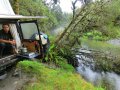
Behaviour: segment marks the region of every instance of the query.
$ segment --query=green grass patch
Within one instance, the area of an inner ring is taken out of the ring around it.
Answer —
[[[102,41],[98,41],[85,39],[82,39],[82,47],[85,48],[89,49],[92,50],[90,49],[94,50],[101,51],[105,53],[106,53],[110,52],[108,53],[114,56],[118,56],[119,58],[120,50],[120,46],[110,44],[106,42]]]
[[[52,69],[46,66],[41,63],[36,62],[32,61],[22,61],[18,63],[18,68],[19,68],[23,69],[21,70],[29,74],[34,75],[36,76],[37,80],[36,82],[30,83],[26,83],[25,87],[24,85],[24,90],[103,90],[102,88],[98,88],[93,86],[92,84],[88,83],[80,77],[80,75],[74,72],[70,71],[69,72],[65,69],[57,68]]]

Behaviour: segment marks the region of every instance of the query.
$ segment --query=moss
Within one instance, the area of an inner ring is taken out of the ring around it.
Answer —
[[[66,62],[68,61],[58,61],[58,64],[60,68],[65,70],[68,71],[72,71],[70,72],[74,71],[74,67],[71,65]]]

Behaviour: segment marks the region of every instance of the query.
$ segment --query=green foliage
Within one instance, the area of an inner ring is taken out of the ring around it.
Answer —
[[[97,10],[92,12],[94,12],[94,14],[89,18],[93,18],[91,20],[91,22],[95,22],[94,24],[93,27],[94,28],[102,33],[103,37],[105,36],[109,38],[109,39],[112,38],[117,38],[119,36],[120,31],[118,26],[115,26],[115,22],[114,22],[117,17],[119,16],[120,10],[119,8],[120,6],[119,7],[120,1],[118,0],[113,1],[115,0],[113,0],[109,2],[110,1],[104,1],[104,0],[100,2],[95,2],[97,3],[95,4],[99,6],[94,6],[93,9],[93,10]],[[101,5],[101,6],[99,9],[98,7]],[[94,26],[98,26],[96,27],[94,27]],[[95,29],[93,29],[91,29],[93,30]]]
[[[26,90],[104,90],[101,88],[97,88],[92,85],[91,84],[84,81],[79,75],[79,74],[74,73],[65,71],[62,68],[62,71],[59,67],[59,69],[50,69],[39,63],[31,61],[23,61],[19,62],[18,66],[20,69],[21,67],[24,72],[27,70],[27,72],[29,71],[30,73],[28,74],[33,73],[35,75],[37,75],[37,81],[35,82],[29,83],[29,82],[24,85],[23,89]],[[32,67],[33,69],[30,68]]]
[[[114,26],[113,24],[109,24],[108,26],[107,24],[107,29],[110,31],[107,31],[106,36],[107,36],[111,39],[112,38],[119,38],[120,36],[120,27],[118,26]]]
[[[57,60],[62,60],[62,57],[58,56],[56,51],[55,50],[56,47],[53,43],[50,47],[48,52],[50,53],[47,53],[46,57],[45,58],[46,61],[53,62],[57,63],[59,61]]]
[[[91,12],[87,17],[86,19],[90,20],[88,26],[87,30],[88,29],[93,31],[94,29],[102,33],[103,37],[108,37],[110,40],[110,38],[114,38],[118,37],[120,32],[119,27],[115,26],[114,22],[116,18],[119,14],[120,12],[119,7],[120,7],[119,5],[120,1],[116,0],[117,1],[109,1],[111,2],[105,1],[96,2],[92,5],[93,7],[91,8],[93,8]],[[95,37],[98,38],[99,40],[99,37]]]
[[[58,63],[57,63],[60,68],[65,70],[68,71],[73,71],[71,72],[75,71],[73,66],[67,63],[67,61],[63,60],[65,61],[61,60],[63,61],[58,61]]]
[[[22,15],[28,16],[26,15],[30,16],[28,15],[33,16],[46,16],[48,17],[44,19],[40,19],[39,22],[39,23],[41,27],[40,28],[44,31],[49,31],[50,29],[58,24],[57,17],[56,19],[55,13],[50,10],[49,9],[42,1],[43,0],[19,0],[19,14]],[[10,0],[12,5],[13,7],[14,5],[14,1],[12,0]]]
[[[72,47],[76,47],[75,43],[76,44],[79,44],[81,36],[82,37],[86,32],[85,38],[90,38],[94,40],[107,40],[112,38],[116,38],[120,37],[120,33],[119,26],[116,26],[115,23],[116,18],[119,16],[120,10],[119,6],[120,2],[119,0],[112,1],[100,0],[98,2],[98,0],[94,2],[86,5],[76,11],[76,14],[74,19],[72,19],[71,23],[70,23],[61,36],[57,41],[58,41],[63,44],[70,45]]]
[[[46,61],[50,63],[52,62],[53,63],[60,67],[65,68],[63,69],[68,69],[73,70],[73,67],[70,66],[73,65],[71,66],[77,66],[78,64],[75,53],[72,51],[71,50],[69,47],[65,46],[61,46],[59,47],[54,44],[51,44],[51,45],[47,54],[45,58],[45,62]],[[66,63],[72,64],[70,65],[66,65],[68,64]]]
[[[83,38],[94,40],[98,41],[102,41],[107,40],[107,37],[103,36],[101,32],[96,30],[89,32],[84,34]]]
[[[81,41],[82,41],[82,45],[83,47],[87,45],[88,49],[91,49],[99,51],[104,51],[102,52],[110,51],[108,52],[112,51],[112,54],[118,55],[116,54],[120,52],[119,47],[120,46],[115,46],[111,44],[107,43],[105,42],[107,41],[98,41],[85,39],[82,38]]]

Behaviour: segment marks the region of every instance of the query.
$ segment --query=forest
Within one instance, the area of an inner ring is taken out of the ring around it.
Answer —
[[[72,7],[71,8],[72,13],[63,12],[60,6],[61,0],[9,0],[12,6],[14,11],[16,14],[32,16],[47,16],[47,18],[42,19],[38,20],[40,30],[48,34],[50,41],[50,46],[47,53],[45,58],[42,60],[37,60],[37,62],[25,60],[19,62],[16,67],[22,71],[26,75],[28,80],[19,90],[120,90],[119,82],[120,78],[120,40],[120,0],[71,0]],[[63,27],[58,33],[53,35],[52,32],[55,33],[54,30],[59,27]],[[77,8],[76,5],[79,1],[81,3],[81,7]]]

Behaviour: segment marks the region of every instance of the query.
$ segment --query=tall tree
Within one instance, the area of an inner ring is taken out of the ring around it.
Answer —
[[[87,4],[93,1],[94,0],[80,0],[82,3],[86,5]]]
[[[113,22],[119,14],[120,11],[118,7],[119,7],[120,1],[118,0],[119,1],[114,1],[110,2],[105,0],[103,1],[104,0],[100,1],[97,1],[93,3],[86,5],[85,5],[81,8],[79,9],[79,13],[77,10],[77,13],[68,26],[69,27],[66,27],[62,34],[56,39],[56,44],[59,45],[66,45],[72,47],[77,43],[81,43],[78,41],[80,41],[79,39],[81,38],[84,33],[89,32],[95,30],[99,31],[103,34],[102,35],[109,37],[112,37],[117,36],[118,32],[118,30],[116,30]]]
[[[76,1],[72,1],[72,5],[73,17],[74,19],[75,14],[76,6],[75,6],[78,0],[74,0]]]

